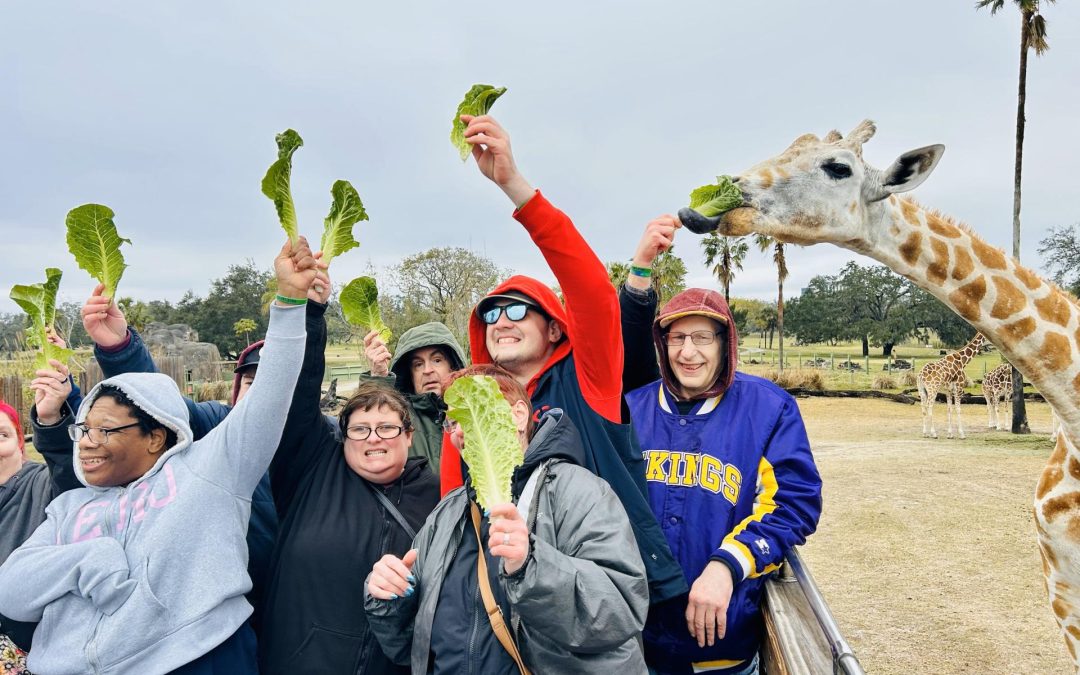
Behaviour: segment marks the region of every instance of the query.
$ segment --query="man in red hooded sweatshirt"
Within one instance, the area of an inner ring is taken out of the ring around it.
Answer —
[[[509,278],[481,300],[470,319],[469,336],[474,364],[496,363],[509,371],[525,387],[533,402],[535,419],[551,408],[562,408],[582,434],[586,453],[586,467],[607,481],[620,498],[630,518],[649,580],[650,601],[654,603],[686,593],[687,584],[648,505],[643,457],[632,428],[621,423],[623,350],[618,298],[604,266],[569,219],[526,181],[515,165],[508,134],[491,116],[464,116],[466,141],[473,145],[473,155],[482,174],[498,185],[517,207],[513,217],[521,223],[546,260],[563,291],[565,306],[545,283],[520,275]],[[462,484],[460,454],[444,443],[441,468],[443,494]]]

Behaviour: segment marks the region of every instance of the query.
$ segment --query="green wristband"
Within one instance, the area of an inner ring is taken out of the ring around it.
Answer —
[[[639,277],[648,278],[652,276],[652,269],[647,267],[631,266],[630,269],[630,274],[634,275]]]
[[[298,306],[307,304],[308,301],[306,297],[302,299],[292,298],[278,294],[274,297],[279,303]]]

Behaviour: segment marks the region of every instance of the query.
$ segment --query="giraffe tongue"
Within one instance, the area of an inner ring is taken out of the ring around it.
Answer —
[[[718,227],[722,218],[722,214],[714,217],[707,217],[690,208],[685,207],[678,210],[678,217],[684,227],[697,234],[705,234],[716,230]]]

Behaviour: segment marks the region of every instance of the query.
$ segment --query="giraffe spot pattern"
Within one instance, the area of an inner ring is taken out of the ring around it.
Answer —
[[[908,264],[914,266],[919,257],[921,246],[921,241],[922,235],[918,232],[912,232],[905,242],[899,246],[899,251],[904,261]]]
[[[1028,317],[1003,326],[1000,334],[1004,343],[1008,346],[1012,347],[1035,331],[1037,325],[1033,318]]]
[[[1044,579],[1049,576],[1050,572],[1050,566],[1048,561],[1045,547],[1040,544],[1040,559],[1042,564]]]
[[[761,189],[767,189],[772,186],[773,182],[773,176],[771,172],[767,167],[760,172],[759,177],[759,181]]]
[[[921,225],[918,215],[919,207],[909,200],[901,200],[900,202],[902,214],[904,218],[908,223],[917,227]]]
[[[1006,268],[1005,256],[1003,252],[993,247],[978,239],[973,237],[971,241],[972,248],[982,265],[988,268],[1000,270]]]
[[[1060,292],[1053,291],[1047,296],[1035,301],[1035,305],[1041,318],[1061,326],[1066,326],[1071,318],[1070,303],[1062,296]]]
[[[1025,297],[1015,285],[1006,279],[995,276],[992,280],[996,288],[995,302],[991,310],[991,316],[996,319],[1004,319],[1023,309],[1027,303]]]
[[[1058,371],[1068,367],[1072,362],[1072,356],[1068,337],[1060,333],[1052,332],[1046,335],[1038,356],[1040,362],[1048,368],[1054,371]]]
[[[985,279],[981,277],[961,287],[949,295],[949,299],[961,316],[969,322],[973,322],[979,319],[981,313],[980,303],[985,296],[987,288]]]
[[[1047,522],[1052,522],[1064,513],[1080,510],[1080,493],[1068,493],[1063,495],[1047,500],[1043,506],[1043,513]],[[1057,482],[1059,482],[1062,476],[1061,468],[1049,469],[1044,472],[1044,477],[1052,471],[1057,473]]]
[[[1051,467],[1049,465],[1043,472],[1037,485],[1036,496],[1039,500],[1043,498],[1062,480],[1064,474],[1060,466]],[[1050,511],[1050,503],[1048,502],[1044,507],[1044,515],[1048,521],[1051,520],[1058,515],[1058,510]]]
[[[1073,384],[1075,391],[1076,389],[1077,394],[1080,394],[1080,374],[1079,372],[1075,378],[1074,377]]]
[[[1074,457],[1070,457],[1068,463],[1068,470],[1070,475],[1075,479],[1080,480],[1080,462]]]
[[[1015,273],[1018,278],[1031,290],[1035,290],[1042,284],[1042,280],[1028,269],[1021,266],[1017,266]]]
[[[932,213],[927,216],[927,224],[930,230],[935,233],[950,238],[958,238],[962,235],[960,229],[953,225],[937,214]]]
[[[959,281],[965,279],[972,273],[974,266],[971,256],[965,249],[957,247],[954,252],[955,256],[955,265],[952,272],[952,279]]]
[[[1072,641],[1066,639],[1066,645],[1071,657],[1075,661],[1076,659],[1076,650]]]
[[[1066,630],[1074,639],[1080,639],[1080,629],[1075,626],[1069,625]]]
[[[1067,603],[1059,598],[1055,598],[1052,603],[1052,607],[1055,614],[1060,619],[1065,619],[1068,615],[1069,607]]]
[[[927,272],[928,277],[931,282],[937,284],[943,283],[948,273],[949,255],[949,248],[947,244],[939,239],[931,238],[930,243],[934,258],[932,262],[928,265]]]
[[[790,177],[790,173],[782,166],[776,166],[775,169],[778,179],[785,180]]]
[[[1068,537],[1074,542],[1080,542],[1080,517],[1074,516],[1069,519],[1069,523],[1066,530]],[[1065,586],[1065,584],[1059,584],[1059,588]],[[1067,590],[1064,588],[1060,588],[1060,590]]]

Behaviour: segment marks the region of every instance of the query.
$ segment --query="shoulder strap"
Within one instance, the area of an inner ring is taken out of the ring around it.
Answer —
[[[531,675],[523,661],[511,634],[503,618],[501,611],[493,595],[489,580],[484,546],[480,535],[480,514],[476,503],[470,500],[471,514],[472,521],[479,548],[477,569],[479,588],[492,629],[499,642],[515,661],[522,675]]]
[[[416,531],[411,526],[389,498],[377,487],[372,485],[365,480],[364,482],[372,492],[377,499],[408,536],[410,540],[414,539],[416,535]]]

